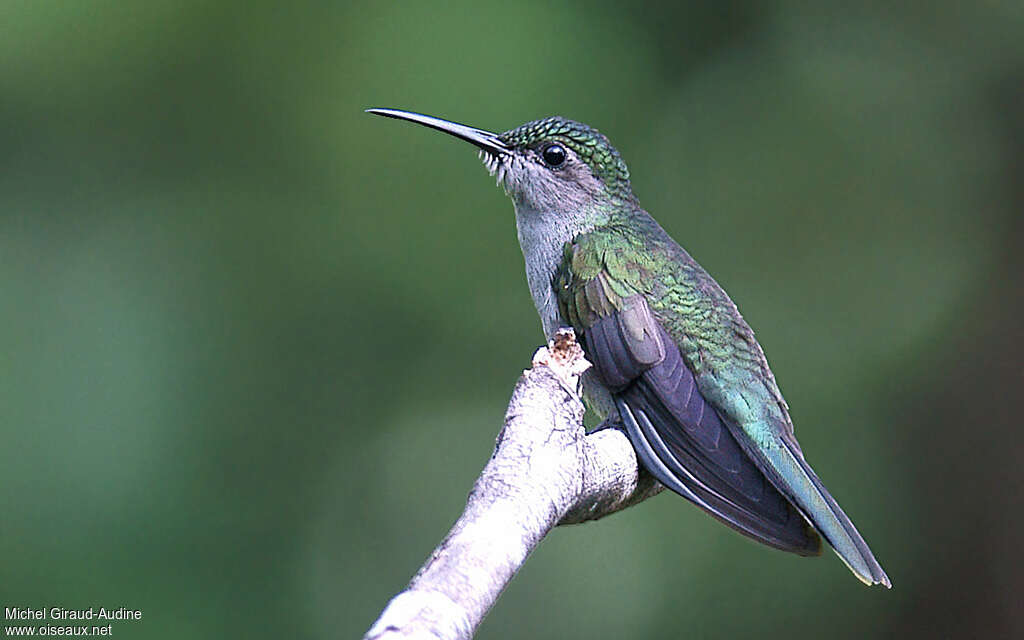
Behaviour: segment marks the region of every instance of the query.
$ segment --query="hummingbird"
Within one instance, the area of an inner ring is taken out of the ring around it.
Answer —
[[[892,585],[861,535],[807,462],[795,437],[789,410],[756,336],[724,289],[637,203],[626,164],[604,135],[587,125],[557,116],[529,122],[500,134],[409,111],[374,108],[369,113],[413,122],[451,135],[476,146],[487,169],[512,200],[529,289],[548,340],[564,325],[573,328],[592,368],[583,375],[583,399],[604,423],[624,429],[643,468],[662,484],[737,531],[765,545],[804,556],[820,555],[822,536],[855,576],[867,585]]]

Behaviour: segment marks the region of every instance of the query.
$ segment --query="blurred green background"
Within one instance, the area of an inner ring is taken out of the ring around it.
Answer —
[[[5,0],[0,12],[0,606],[136,607],[143,621],[113,624],[121,638],[358,638],[446,532],[491,450],[513,383],[543,338],[526,287],[511,207],[467,146],[432,131],[363,114],[368,106],[407,108],[498,131],[553,113],[588,122],[606,133],[628,161],[639,200],[723,284],[756,330],[790,404],[805,453],[867,538],[895,584],[892,592],[862,587],[832,554],[810,561],[754,545],[669,494],[600,522],[553,531],[507,590],[478,632],[479,638],[862,637],[1021,637],[1024,431],[1018,406],[1024,376],[1024,7],[1020,2],[820,3],[812,13],[794,2],[614,3],[460,1],[443,4],[277,2]]]

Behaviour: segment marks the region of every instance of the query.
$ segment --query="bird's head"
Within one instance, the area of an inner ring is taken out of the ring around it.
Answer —
[[[518,208],[544,212],[579,211],[602,205],[617,205],[636,202],[630,186],[628,169],[617,151],[603,134],[584,124],[556,116],[533,121],[499,134],[420,114],[388,109],[369,109],[370,113],[411,121],[445,132],[477,146],[483,162],[512,199]]]

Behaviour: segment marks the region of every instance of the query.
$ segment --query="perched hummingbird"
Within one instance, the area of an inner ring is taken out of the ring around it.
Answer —
[[[584,400],[606,422],[623,426],[642,464],[660,482],[736,530],[766,545],[803,555],[820,554],[820,533],[862,583],[892,585],[858,531],[807,463],[795,437],[787,405],[751,328],[718,283],[642,209],[633,193],[626,165],[604,135],[586,125],[557,116],[541,119],[498,134],[420,114],[390,109],[369,109],[369,113],[415,122],[447,133],[478,146],[481,158],[512,200],[530,291],[548,339],[562,326],[572,326],[593,368],[583,377]]]

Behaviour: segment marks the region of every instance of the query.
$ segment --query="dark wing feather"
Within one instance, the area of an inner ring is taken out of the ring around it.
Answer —
[[[820,539],[806,521],[766,478],[754,462],[744,453],[716,411],[702,396],[675,343],[650,312],[641,294],[619,300],[618,310],[598,318],[582,333],[582,344],[589,360],[613,395],[628,434],[643,464],[659,481],[740,532],[770,546],[804,555],[820,553]]]
[[[753,334],[724,290],[644,212],[637,210],[625,226],[619,221],[609,223],[598,232],[582,234],[564,246],[563,259],[552,280],[562,317],[575,328],[588,355],[612,395],[586,393],[602,413],[618,410],[641,461],[660,481],[740,531],[764,543],[803,554],[815,553],[820,545],[819,532],[859,579],[868,584],[891,584],[861,536],[802,457],[784,401]]]

